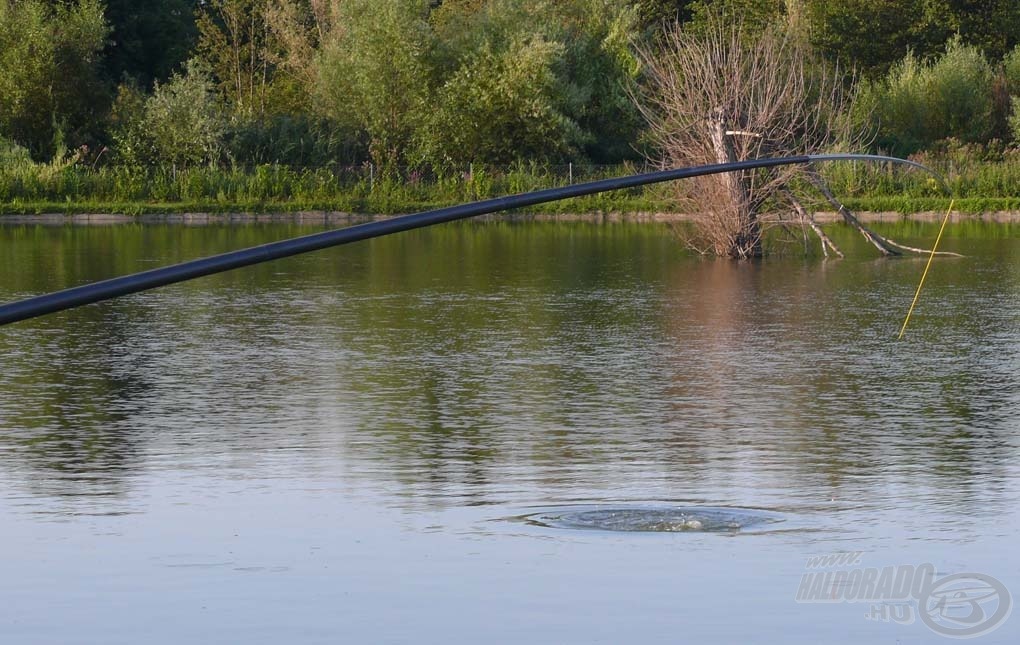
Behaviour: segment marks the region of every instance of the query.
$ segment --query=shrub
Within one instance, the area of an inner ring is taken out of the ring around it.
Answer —
[[[144,120],[155,157],[161,161],[185,167],[192,165],[214,162],[219,158],[226,129],[226,123],[221,106],[215,92],[215,85],[207,68],[196,60],[187,61],[184,74],[174,74],[168,83],[156,85],[153,95],[145,103]]]
[[[890,70],[885,79],[866,88],[867,101],[873,107],[879,130],[878,145],[900,155],[910,154],[939,140],[954,137],[965,142],[982,142],[990,136],[993,125],[993,102],[995,77],[991,65],[977,48],[961,44],[957,38],[949,43],[946,53],[937,60],[926,63],[910,53]]]

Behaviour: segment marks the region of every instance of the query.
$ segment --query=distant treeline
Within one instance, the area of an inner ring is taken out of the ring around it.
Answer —
[[[362,0],[0,0],[0,165],[70,163],[82,168],[185,169],[201,166],[246,168],[269,164],[299,169],[369,164],[384,176],[389,168],[425,168],[437,174],[460,172],[470,164],[559,163],[615,164],[642,159],[646,151],[645,127],[633,100],[644,77],[636,50],[653,46],[664,24],[674,20],[699,30],[709,12],[721,12],[751,29],[783,23],[827,64],[840,67],[849,83],[862,84],[856,113],[875,148],[901,155],[976,145],[982,154],[1002,155],[1020,136],[1020,2],[1009,0]]]

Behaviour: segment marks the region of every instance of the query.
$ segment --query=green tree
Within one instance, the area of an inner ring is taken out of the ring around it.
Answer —
[[[111,31],[104,53],[104,70],[111,81],[118,83],[127,78],[146,88],[151,88],[154,81],[164,81],[190,56],[196,43],[198,34],[195,22],[195,14],[201,4],[199,0],[105,0],[106,7],[105,14]]]
[[[570,96],[573,102],[569,113],[585,134],[584,152],[586,157],[598,163],[616,163],[622,160],[637,158],[636,141],[643,128],[643,121],[632,98],[640,72],[640,64],[636,55],[634,37],[638,29],[638,14],[628,7],[604,0],[588,0],[565,5],[564,31],[558,37],[566,47],[565,53]]]
[[[11,165],[26,165],[31,164],[31,158],[27,150],[13,142],[0,137],[0,167]]]
[[[439,165],[455,164],[462,165],[472,162],[508,163],[524,157],[545,161],[567,158],[575,151],[582,134],[576,123],[563,113],[559,98],[563,91],[555,67],[562,55],[563,45],[537,38],[515,42],[498,52],[487,43],[471,54],[441,88],[436,98],[438,107],[422,138],[423,157]]]
[[[146,95],[133,80],[118,85],[117,94],[110,111],[109,122],[109,134],[113,144],[112,158],[119,164],[131,167],[141,167],[154,161],[154,152],[150,133],[145,117]]]
[[[524,135],[515,158],[564,159],[568,155],[607,163],[635,157],[634,144],[642,123],[629,95],[640,69],[631,45],[639,28],[637,12],[629,6],[603,0],[579,0],[568,3],[556,3],[539,0],[490,0],[483,2],[445,3],[430,17],[437,33],[436,74],[468,92],[464,79],[474,79],[483,86],[478,67],[484,60],[497,73],[511,73],[514,65],[496,63],[500,58],[509,60],[535,42],[556,46],[543,50],[543,82],[537,84],[534,99],[547,108],[544,115],[557,114],[560,139],[550,140],[539,150],[523,145],[538,138]],[[507,101],[488,103],[495,110],[486,117],[476,109],[457,117],[466,127],[520,129],[525,122],[537,127],[541,120],[521,114],[513,117]],[[447,87],[439,94],[438,109],[446,113],[470,108]],[[531,73],[538,75],[537,58],[528,57]],[[528,53],[534,55],[542,48],[536,44]],[[495,91],[494,81],[487,89]],[[505,152],[495,156],[504,160]],[[495,121],[506,120],[501,126]]]
[[[226,124],[221,103],[216,93],[214,81],[208,68],[200,61],[193,59],[186,63],[184,73],[174,73],[166,84],[157,83],[153,93],[145,102],[143,117],[144,130],[151,146],[153,161],[184,167],[218,161],[222,151],[223,139],[226,133]]]
[[[964,44],[975,46],[991,60],[998,61],[1020,41],[1020,4],[1014,0],[806,0],[805,10],[811,42],[828,58],[853,65],[873,79],[882,76],[909,51],[923,59],[941,54],[955,36]]]
[[[219,83],[220,90],[236,113],[251,118],[259,118],[266,114],[276,64],[280,56],[273,32],[270,13],[273,3],[268,0],[210,0],[200,13],[197,22],[199,37],[197,50],[209,66]]]
[[[1008,102],[1006,116],[1008,134],[1015,141],[1020,141],[1020,45],[1017,45],[1004,58],[1002,68],[1002,90]]]
[[[993,129],[993,100],[995,73],[988,61],[977,47],[964,45],[958,39],[951,41],[945,54],[934,61],[925,61],[910,53],[892,68],[883,80],[868,85],[864,94],[878,125],[878,146],[899,154],[910,154],[942,139],[955,138],[967,143],[980,143],[987,140]]]
[[[989,137],[992,125],[993,87],[995,77],[992,67],[978,46],[964,44],[959,40],[953,40],[948,44],[946,53],[930,68],[928,84],[928,98],[931,104],[931,131],[933,136],[954,137],[970,143],[982,143]]]
[[[711,28],[711,21],[721,16],[726,22],[743,24],[749,33],[759,32],[771,25],[777,24],[785,14],[788,0],[694,0],[689,7],[691,14],[688,28],[700,31]]]
[[[103,111],[107,102],[104,86],[98,78],[98,64],[108,31],[100,0],[81,0],[76,3],[54,5],[43,0],[0,0],[0,134],[26,146],[36,158],[48,158],[67,145],[76,146],[96,140]]]
[[[275,162],[302,165],[351,160],[362,148],[350,128],[338,127],[314,114],[313,98],[318,80],[316,66],[320,37],[333,25],[337,4],[302,0],[212,0],[205,5],[198,19],[200,37],[197,49],[212,71],[231,118],[231,126],[226,142],[229,156],[243,163]]]
[[[325,37],[319,53],[318,68],[320,83],[319,104],[324,114],[339,124],[348,124],[366,133],[371,157],[380,166],[389,167],[406,161],[424,116],[431,111],[430,99],[433,86],[435,35],[428,21],[430,6],[425,0],[348,0],[337,7],[331,31]]]
[[[909,48],[926,55],[931,45],[917,38],[917,22],[922,13],[921,0],[809,0],[806,10],[807,27],[811,44],[826,58],[857,69],[869,77],[876,78],[887,72],[894,63],[902,59]]]
[[[690,6],[695,0],[635,0],[633,4],[638,13],[640,24],[647,29],[657,30],[665,24],[676,22],[685,22],[691,18],[691,10]]]
[[[1020,96],[1020,46],[1017,46],[1010,52],[1005,57],[1003,61],[1003,70],[1009,94],[1016,96]]]
[[[1020,4],[1014,0],[923,0],[918,22],[914,30],[921,42],[928,43],[932,48],[927,51],[921,50],[922,54],[933,54],[957,35],[963,44],[975,46],[991,60],[1000,60],[1020,42]]]
[[[1011,97],[1011,112],[1009,116],[1008,123],[1011,135],[1015,141],[1020,141],[1020,97],[1015,97]]]

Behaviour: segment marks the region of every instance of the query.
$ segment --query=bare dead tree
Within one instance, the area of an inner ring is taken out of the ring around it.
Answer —
[[[819,154],[834,149],[851,150],[865,147],[864,133],[854,129],[849,114],[856,97],[855,83],[845,83],[839,70],[830,68],[816,60],[803,40],[781,26],[756,34],[716,17],[695,33],[677,24],[666,30],[657,44],[639,52],[647,76],[636,102],[650,126],[650,138],[659,155],[655,161],[664,168],[729,162],[761,157]],[[742,259],[762,256],[763,232],[770,226],[788,227],[795,222],[817,234],[824,254],[843,255],[795,196],[794,186],[815,186],[850,224],[886,256],[911,249],[894,243],[866,228],[835,197],[814,169],[798,166],[700,177],[676,186],[677,198],[690,209],[694,227],[684,240],[696,251]],[[796,218],[783,217],[793,211]]]

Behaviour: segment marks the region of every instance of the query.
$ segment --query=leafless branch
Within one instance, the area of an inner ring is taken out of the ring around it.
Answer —
[[[658,44],[641,52],[647,80],[638,99],[639,108],[650,126],[650,137],[660,157],[656,160],[663,168],[726,162],[762,157],[820,153],[836,147],[853,147],[861,138],[855,135],[847,115],[855,95],[841,80],[839,72],[816,63],[803,43],[781,28],[750,35],[741,25],[731,25],[716,16],[702,32],[689,32],[679,24],[667,29]],[[689,199],[697,206],[693,220],[699,246],[720,255],[743,258],[761,255],[763,230],[778,220],[778,209],[790,206],[787,200],[778,198],[805,169],[796,165],[767,170],[706,176],[677,185],[678,197]]]

